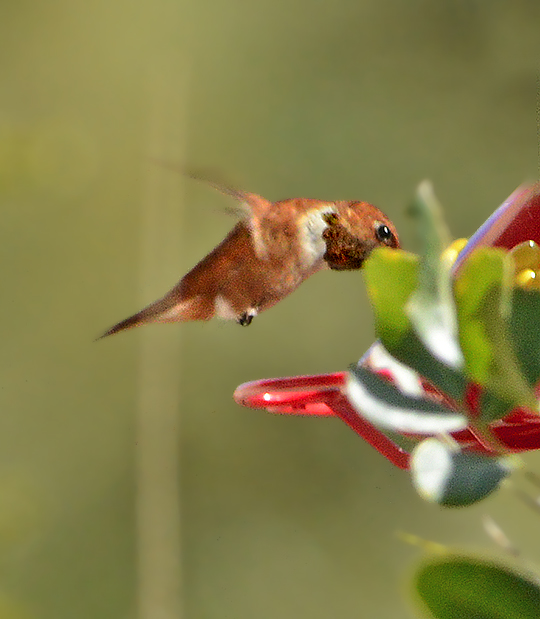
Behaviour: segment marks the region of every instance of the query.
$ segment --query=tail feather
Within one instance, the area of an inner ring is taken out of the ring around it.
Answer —
[[[198,296],[187,300],[179,300],[176,295],[170,294],[151,304],[139,312],[123,320],[115,325],[98,338],[99,339],[133,328],[146,324],[155,322],[160,323],[193,321],[200,320],[210,320],[214,315],[215,309],[213,300],[207,297]]]
[[[107,331],[102,337],[108,336],[129,329],[152,322],[180,322],[200,320],[209,320],[215,316],[217,311],[220,316],[226,318],[239,318],[251,303],[252,291],[243,279],[250,275],[250,266],[257,263],[251,233],[245,221],[240,221],[223,241],[182,278],[165,296],[134,315],[120,322]],[[235,295],[240,297],[238,303],[232,304],[230,297]]]

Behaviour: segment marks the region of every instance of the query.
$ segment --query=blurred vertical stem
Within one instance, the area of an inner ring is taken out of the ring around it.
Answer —
[[[142,329],[139,335],[141,347],[138,383],[137,454],[137,602],[139,619],[179,619],[183,616],[181,586],[180,487],[180,394],[179,390],[180,368],[179,330],[158,328]],[[183,65],[164,58],[154,63],[148,76],[149,118],[148,158],[142,161],[146,190],[142,206],[140,287],[142,306],[166,290],[178,275],[181,222],[181,203],[179,193],[180,175],[174,175],[150,163],[150,156],[182,164],[185,147],[186,70]]]

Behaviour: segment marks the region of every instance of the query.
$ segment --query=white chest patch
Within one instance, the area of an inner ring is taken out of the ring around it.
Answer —
[[[228,320],[234,320],[238,318],[237,314],[230,303],[221,295],[217,295],[214,301],[215,314],[218,318]]]
[[[300,219],[298,224],[299,228],[299,237],[304,265],[309,268],[322,259],[326,250],[326,246],[322,236],[323,231],[329,226],[323,218],[324,215],[336,213],[335,205],[328,204],[316,209],[311,210],[302,217]]]

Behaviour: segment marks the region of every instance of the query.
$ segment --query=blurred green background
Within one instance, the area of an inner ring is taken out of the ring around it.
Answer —
[[[151,155],[216,172],[217,177],[274,200],[291,196],[369,200],[391,215],[410,249],[403,210],[420,179],[432,179],[455,237],[470,235],[517,185],[538,176],[536,95],[540,40],[540,6],[537,1],[317,0],[260,1],[100,0],[89,2],[19,0],[0,4],[0,242],[2,283],[0,369],[0,618],[132,618],[247,619],[357,617],[404,619],[411,616],[402,595],[407,568],[419,552],[396,539],[398,529],[450,544],[489,546],[479,520],[487,511],[531,558],[540,562],[539,519],[505,492],[465,511],[445,511],[422,502],[411,489],[410,481],[337,420],[277,417],[235,406],[231,394],[238,384],[256,378],[337,371],[359,358],[373,339],[372,321],[360,273],[320,273],[246,330],[230,323],[153,326],[95,343],[99,333],[163,294],[231,229],[227,198],[148,162]],[[173,577],[181,582],[180,599],[145,613],[140,589],[149,586],[141,566],[142,521],[164,533],[155,545]],[[173,532],[160,527],[160,505],[152,497],[169,493]],[[139,520],[148,502],[158,515]],[[142,406],[154,382],[158,395]],[[539,457],[530,454],[527,464],[538,469]],[[180,501],[180,517],[174,520],[174,501]],[[157,442],[146,441],[147,426]]]

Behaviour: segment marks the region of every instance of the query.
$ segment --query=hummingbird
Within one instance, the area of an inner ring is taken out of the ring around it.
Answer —
[[[399,247],[398,235],[392,222],[377,208],[370,203],[359,201],[331,201],[297,198],[272,202],[254,193],[244,192],[214,183],[209,184],[236,200],[242,217],[221,243],[217,246],[180,280],[165,296],[112,327],[102,337],[152,322],[168,323],[210,319],[214,317],[233,320],[243,326],[250,325],[254,317],[273,306],[295,290],[304,280],[322,269],[349,270],[359,269],[372,250],[379,246]]]

